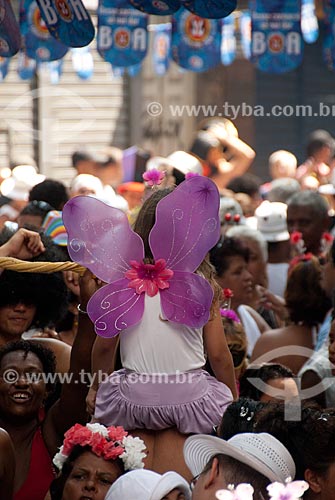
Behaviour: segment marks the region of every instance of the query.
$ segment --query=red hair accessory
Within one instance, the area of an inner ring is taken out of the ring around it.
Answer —
[[[228,288],[224,288],[223,291],[223,296],[225,299],[229,299],[233,297],[234,294],[233,294],[232,290]]]
[[[231,298],[233,297],[233,293],[231,289],[227,288],[224,288],[222,291],[223,302],[222,303],[222,310],[225,310],[230,309],[231,305]]]
[[[297,254],[300,255],[304,254],[304,253],[306,249],[304,241],[302,235],[302,233],[298,231],[296,231],[291,234],[290,239],[291,244],[294,248]]]
[[[313,259],[314,257],[314,255],[310,252],[302,254],[296,256],[290,261],[289,266],[288,273],[290,274],[295,267],[300,263],[305,262],[307,262]]]
[[[334,239],[334,238],[330,233],[326,232],[325,231],[322,235],[322,237],[320,243],[320,248],[321,256],[325,256],[328,252],[329,251]]]
[[[229,227],[236,224],[239,224],[241,219],[241,215],[239,214],[234,214],[234,215],[230,212],[228,212],[224,214],[222,224],[224,231]]]

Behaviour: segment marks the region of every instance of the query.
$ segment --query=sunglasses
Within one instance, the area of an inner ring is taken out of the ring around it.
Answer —
[[[192,478],[191,482],[190,483],[190,487],[191,491],[193,491],[198,480],[201,474],[200,472],[199,474]]]
[[[42,210],[48,211],[53,211],[54,209],[50,204],[44,201],[40,200],[34,200],[29,203],[30,205]]]

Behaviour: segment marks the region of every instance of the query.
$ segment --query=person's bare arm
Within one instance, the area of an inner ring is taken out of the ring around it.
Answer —
[[[114,357],[118,342],[118,337],[110,338],[112,339],[97,337],[92,350],[92,372],[93,380],[86,399],[87,409],[88,413],[92,415],[94,414],[96,394],[99,386],[99,381],[108,374],[112,373],[114,370]]]
[[[213,315],[213,318],[204,326],[204,342],[209,362],[216,378],[228,386],[233,394],[235,400],[237,397],[237,392],[233,362],[231,354],[228,347],[220,314],[219,306],[217,306]]]
[[[41,240],[40,235],[36,232],[32,231],[22,228],[20,228],[7,242],[0,247],[0,257],[12,257],[24,260],[27,260],[31,258],[36,256],[45,251],[45,248]]]
[[[44,439],[50,454],[54,454],[62,442],[64,433],[70,427],[76,423],[86,423],[88,416],[86,410],[86,395],[91,381],[90,377],[91,371],[91,354],[93,345],[96,338],[93,325],[88,315],[79,313],[78,331],[72,348],[70,361],[69,380],[63,383],[60,398],[52,407],[48,412],[42,429]],[[80,282],[80,291],[81,309],[86,310],[88,300],[99,287],[98,283],[90,271],[86,271]]]
[[[247,306],[246,304],[245,308],[253,318],[255,321],[261,333],[263,333],[266,331],[270,330],[271,328],[269,325],[259,313],[254,309],[250,306]]]
[[[64,374],[68,372],[70,368],[71,348],[70,346],[66,344],[62,341],[58,339],[53,338],[35,337],[31,337],[30,341],[39,343],[39,344],[52,350],[56,357],[56,372]]]
[[[0,496],[1,500],[12,500],[13,498],[14,481],[15,469],[15,454],[13,445],[11,440],[8,434],[4,429],[0,429]]]
[[[220,188],[225,188],[226,186],[232,178],[242,175],[248,170],[256,155],[255,151],[248,145],[236,136],[228,135],[224,127],[218,126],[212,128],[208,131],[221,141],[222,146],[226,148],[226,153],[229,157],[229,160],[222,159],[217,166],[218,167],[218,171],[213,178]]]
[[[279,347],[276,342],[272,334],[272,330],[268,330],[263,333],[258,339],[254,347],[251,357],[251,363],[258,363],[258,359],[265,354],[268,354],[266,362],[274,362],[275,358],[271,358],[271,351]]]

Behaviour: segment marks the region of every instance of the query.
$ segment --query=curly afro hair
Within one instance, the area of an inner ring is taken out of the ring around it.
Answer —
[[[37,309],[31,326],[43,328],[52,325],[66,314],[68,303],[68,290],[60,273],[45,274],[37,273],[21,273],[5,270],[0,276],[0,307],[17,304],[21,302],[28,305],[35,305]]]
[[[40,273],[21,273],[4,270],[0,276],[0,307],[4,306],[13,305],[21,302],[28,305],[35,305],[37,310],[31,327],[36,327],[43,328],[47,326],[52,326],[64,317],[68,308],[70,294],[66,286],[61,273],[44,274]],[[67,261],[67,256],[63,250],[52,242],[51,238],[42,234],[40,235],[46,250],[39,255],[31,259],[31,261],[48,262]],[[0,246],[9,240],[13,233],[5,230],[0,233]]]

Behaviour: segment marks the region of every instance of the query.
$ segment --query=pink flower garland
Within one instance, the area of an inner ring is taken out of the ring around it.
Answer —
[[[115,460],[120,457],[124,463],[125,470],[129,470],[144,467],[143,459],[146,455],[144,451],[146,447],[142,440],[128,435],[122,426],[111,426],[107,428],[101,424],[95,423],[84,426],[76,424],[69,429],[64,435],[64,441],[59,452],[54,457],[53,462],[60,471],[75,446],[89,446],[91,450],[96,456],[101,457],[105,460]]]

